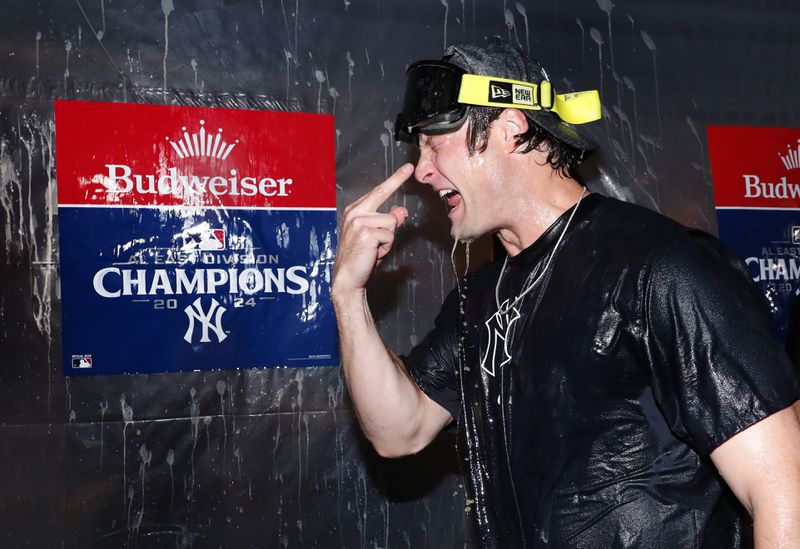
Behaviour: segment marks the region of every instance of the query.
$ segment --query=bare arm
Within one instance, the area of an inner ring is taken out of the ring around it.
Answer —
[[[754,519],[756,549],[786,549],[800,547],[800,419],[791,406],[766,418],[731,438],[711,453],[711,457],[722,476]]]
[[[332,296],[338,322],[343,372],[362,428],[378,452],[383,456],[392,457],[414,453],[427,445],[452,418],[449,412],[426,396],[410,378],[399,358],[385,346],[378,333],[368,306],[365,287],[373,270],[391,250],[396,229],[404,222],[408,214],[404,208],[394,207],[386,214],[376,211],[413,172],[413,166],[407,163],[384,182],[346,208],[340,231],[332,288]]]

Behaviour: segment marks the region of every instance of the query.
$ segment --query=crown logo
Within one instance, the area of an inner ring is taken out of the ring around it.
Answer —
[[[166,139],[180,158],[197,157],[209,157],[225,160],[239,141],[238,139],[233,143],[229,144],[221,138],[222,128],[214,135],[206,132],[204,120],[200,120],[200,131],[190,135],[187,131],[186,126],[182,127],[183,135],[183,139],[176,141],[170,140],[169,136]]]
[[[798,145],[797,148],[793,150],[790,145],[787,145],[787,153],[784,155],[778,152],[778,155],[786,169],[789,170],[796,169],[800,168],[800,139],[797,140]]]

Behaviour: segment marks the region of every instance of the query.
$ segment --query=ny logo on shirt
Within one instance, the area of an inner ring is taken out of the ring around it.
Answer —
[[[487,348],[481,360],[481,370],[494,377],[497,371],[511,361],[510,349],[512,328],[521,316],[518,307],[509,308],[507,299],[492,316],[485,322],[486,332],[488,343]]]

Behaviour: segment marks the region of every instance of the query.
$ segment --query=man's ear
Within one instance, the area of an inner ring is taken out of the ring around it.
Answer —
[[[503,141],[504,147],[508,152],[514,152],[517,147],[516,140],[518,136],[529,130],[529,119],[518,109],[509,108],[503,110],[499,115],[498,120],[501,131],[501,137]]]

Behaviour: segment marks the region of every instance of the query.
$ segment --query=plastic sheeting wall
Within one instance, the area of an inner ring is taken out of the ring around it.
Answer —
[[[380,460],[359,434],[338,368],[260,370],[65,379],[61,371],[53,100],[59,98],[335,113],[339,208],[358,197],[414,153],[394,143],[389,132],[398,106],[405,66],[415,59],[439,56],[444,45],[497,33],[520,43],[548,66],[558,91],[600,88],[606,117],[590,130],[604,149],[587,164],[585,175],[592,189],[657,209],[685,223],[714,231],[715,225],[705,138],[706,124],[799,126],[796,22],[800,6],[792,0],[756,2],[569,1],[343,0],[162,0],[158,2],[5,0],[0,11],[0,518],[0,546],[9,547],[460,547],[471,544],[470,523],[451,433],[419,455],[401,460]],[[412,213],[391,261],[376,277],[370,290],[379,327],[389,345],[401,352],[421,338],[453,281],[446,221],[437,199],[420,185],[408,183],[398,198]],[[471,255],[485,258],[491,243]]]

